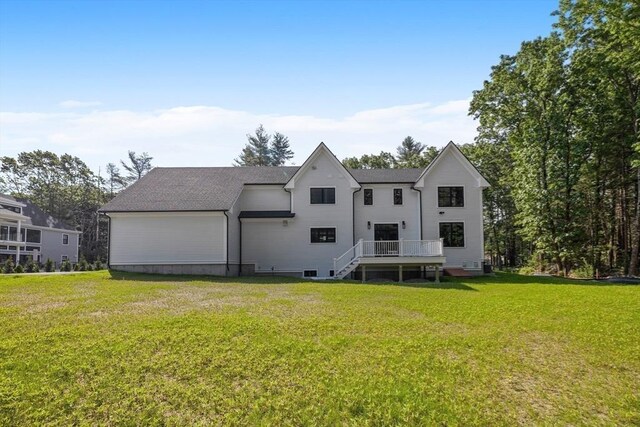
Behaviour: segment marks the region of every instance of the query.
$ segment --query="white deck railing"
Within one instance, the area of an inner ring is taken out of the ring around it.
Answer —
[[[334,259],[334,274],[336,274],[350,264],[353,260],[365,257],[420,257],[443,256],[443,239],[437,240],[407,240],[385,241],[365,241],[361,239],[351,248],[339,257]]]

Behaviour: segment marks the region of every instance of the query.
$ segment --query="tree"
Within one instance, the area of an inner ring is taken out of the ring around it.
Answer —
[[[355,157],[346,158],[342,162],[345,167],[355,169],[388,169],[394,167],[395,163],[395,159],[393,155],[388,152],[381,151],[379,155],[364,155],[359,158]]]
[[[153,161],[153,157],[149,156],[148,153],[144,152],[140,155],[136,155],[135,151],[128,151],[128,164],[121,160],[120,162],[123,167],[129,174],[124,178],[130,183],[138,180],[148,172],[152,169],[151,159]]]
[[[281,133],[277,132],[272,136],[266,132],[261,123],[255,131],[255,135],[247,135],[248,142],[243,149],[239,157],[234,161],[236,166],[280,166],[293,157],[294,153],[290,148],[289,139]]]
[[[420,161],[420,157],[423,151],[427,147],[421,143],[414,140],[411,136],[407,136],[397,148],[397,153],[396,160],[397,164],[401,167],[415,167],[414,165]]]
[[[270,146],[270,164],[273,166],[279,166],[284,165],[286,161],[291,159],[294,155],[293,151],[290,149],[289,140],[286,136],[278,132],[274,132],[273,139]]]
[[[120,189],[126,186],[126,179],[122,176],[118,167],[113,163],[108,163],[106,167],[107,175],[108,177],[106,182],[108,186],[110,197],[113,198],[114,194]]]

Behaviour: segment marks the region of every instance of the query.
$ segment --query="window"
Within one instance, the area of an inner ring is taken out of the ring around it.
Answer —
[[[40,251],[41,251],[41,248],[37,246],[26,246],[26,250],[27,252],[31,252],[35,250]]]
[[[400,188],[395,188],[397,189],[393,189],[393,204],[396,205],[402,205],[403,203],[403,190]]]
[[[62,255],[61,258],[62,261],[66,261],[68,260],[68,256],[66,255]]]
[[[21,209],[22,208],[13,206],[2,204],[0,204],[0,207],[11,211],[16,213],[21,214]]]
[[[335,188],[310,188],[310,204],[335,204]]]
[[[64,245],[68,245],[69,243],[69,235],[67,234],[63,234],[62,237],[62,244]]]
[[[311,228],[310,235],[311,233],[311,243],[336,243],[336,228]]]
[[[465,244],[464,239],[464,223],[460,222],[444,222],[439,225],[440,236],[443,240],[444,247],[464,247]]]
[[[373,205],[373,189],[364,189],[364,205],[370,206]]]
[[[329,270],[329,275],[330,277],[334,277],[335,275],[335,274],[334,270]]]
[[[303,273],[303,277],[317,277],[317,270],[304,270]]]
[[[0,226],[0,240],[10,240],[8,239],[9,235],[9,227],[7,226]]]
[[[41,230],[27,229],[26,232],[26,241],[30,243],[41,243]]]
[[[464,188],[460,186],[458,187],[438,187],[438,207],[464,207]]]

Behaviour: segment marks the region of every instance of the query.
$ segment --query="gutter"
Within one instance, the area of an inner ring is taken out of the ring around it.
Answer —
[[[227,213],[229,211],[223,211],[224,216],[225,214],[226,220],[226,270],[228,274],[229,268],[229,217]]]
[[[418,192],[419,194],[419,214],[420,234],[420,240],[424,240],[423,233],[423,212],[422,195],[422,191],[418,189],[411,185],[411,189]]]
[[[355,238],[356,240],[355,231],[355,194],[361,191],[362,191],[362,185],[361,187],[352,193],[352,246],[355,246]]]

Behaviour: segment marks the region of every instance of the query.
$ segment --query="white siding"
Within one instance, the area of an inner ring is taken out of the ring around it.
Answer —
[[[318,276],[328,276],[333,266],[333,258],[340,256],[353,246],[353,215],[352,211],[353,193],[347,172],[343,170],[330,158],[328,153],[322,153],[312,160],[312,165],[300,176],[296,178],[295,187],[291,190],[292,198],[292,209],[296,216],[288,221],[288,225],[283,227],[283,220],[243,220],[243,263],[256,263],[256,272],[301,272],[306,269],[318,270]],[[310,187],[336,187],[336,203],[331,205],[310,204]],[[310,243],[310,231],[311,227],[336,227],[336,243]],[[282,200],[276,209],[288,209],[289,204],[283,205],[287,193],[280,188]]]
[[[209,212],[205,213],[111,213],[111,226],[110,265],[126,265],[194,263],[200,264],[225,262],[226,240],[226,218],[222,212]]]
[[[407,240],[420,240],[419,205],[419,193],[411,189],[411,185],[405,184],[363,184],[362,190],[355,194],[355,219],[356,241],[360,239],[369,240],[374,240],[374,224],[379,223],[399,223],[399,238]],[[393,192],[394,188],[403,188],[403,205],[393,205]],[[364,206],[364,189],[373,189],[373,205]],[[405,221],[406,228],[402,229],[402,221]],[[371,229],[368,228],[367,222],[371,222]]]
[[[482,189],[478,185],[478,181],[462,163],[461,159],[454,155],[450,154],[441,159],[429,173],[424,181],[423,196],[423,230],[424,239],[439,239],[439,222],[464,222],[465,248],[445,248],[446,266],[456,267],[479,268],[483,259],[483,230]],[[438,186],[464,186],[464,207],[438,207]]]

